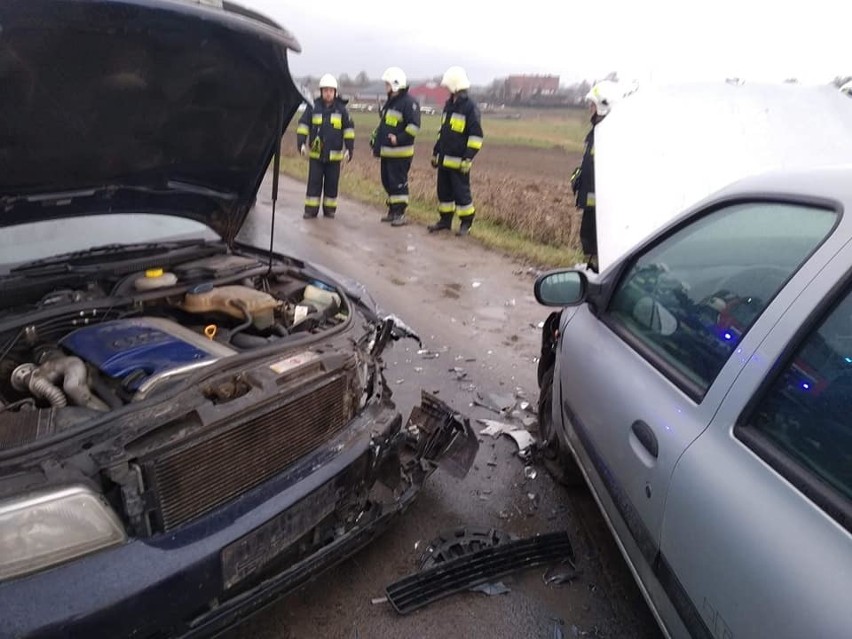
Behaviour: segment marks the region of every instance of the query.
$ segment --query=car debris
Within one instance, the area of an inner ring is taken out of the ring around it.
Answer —
[[[506,414],[515,407],[516,401],[514,397],[507,395],[502,395],[491,393],[484,395],[477,393],[473,403],[478,406],[488,409],[499,414]]]
[[[543,575],[543,580],[546,585],[560,585],[571,582],[579,576],[579,572],[572,560],[566,560],[561,563],[550,567]]]
[[[574,556],[568,533],[561,531],[507,542],[485,548],[438,564],[433,567],[408,576],[386,587],[387,598],[398,614],[404,615],[452,594],[486,583],[490,583],[495,579],[526,568],[558,562]]]
[[[488,583],[470,588],[469,590],[473,592],[481,592],[489,596],[492,596],[511,593],[511,591],[503,582],[499,581],[494,583]]]

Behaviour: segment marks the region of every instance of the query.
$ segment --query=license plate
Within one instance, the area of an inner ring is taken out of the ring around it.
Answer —
[[[268,564],[285,551],[297,540],[335,510],[337,498],[337,493],[334,482],[330,482],[283,512],[222,550],[221,555],[224,587],[230,588],[255,573]]]

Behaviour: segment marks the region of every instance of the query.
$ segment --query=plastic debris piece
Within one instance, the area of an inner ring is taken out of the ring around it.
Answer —
[[[518,453],[523,457],[529,454],[532,446],[535,442],[535,440],[531,433],[522,429],[516,429],[505,434],[513,438],[518,446]]]
[[[516,306],[516,302],[515,298],[506,301],[504,304],[507,307],[514,307]]]
[[[510,395],[504,395],[493,393],[489,393],[485,396],[479,393],[476,398],[480,406],[502,414],[510,411],[514,408],[516,401],[514,397]]]
[[[526,479],[535,479],[537,476],[537,470],[532,466],[526,466],[524,469],[524,475]]]
[[[408,252],[412,252],[416,250],[416,247],[413,245],[407,245],[407,250]]]
[[[476,420],[487,427],[479,431],[479,434],[490,436],[496,438],[503,434],[507,434],[517,429],[517,426],[507,423],[494,420],[484,419],[480,419]]]
[[[473,281],[472,283],[472,287],[475,288],[477,288],[481,286],[481,282],[477,281]]]
[[[388,601],[387,596],[372,598],[370,603],[373,605],[377,605],[385,603]]]
[[[546,585],[561,585],[570,582],[578,577],[578,572],[575,566],[569,559],[547,569],[543,575],[543,580]]]
[[[424,369],[422,368],[424,367],[416,367],[415,366],[414,371],[418,373],[422,373]]]
[[[470,591],[481,592],[489,596],[492,596],[510,593],[512,591],[502,582],[497,582],[495,583],[488,583],[473,587],[469,589]]]
[[[405,380],[403,379],[397,379],[396,382],[396,384],[403,384]]]
[[[526,429],[530,429],[534,427],[538,422],[537,418],[533,417],[526,417],[521,420],[523,425]]]
[[[525,539],[514,540],[486,547],[471,553],[467,553],[408,576],[386,587],[386,592],[389,601],[398,614],[407,614],[428,604],[455,593],[488,583],[502,576],[538,565],[545,565],[575,556],[565,531],[538,535]]]

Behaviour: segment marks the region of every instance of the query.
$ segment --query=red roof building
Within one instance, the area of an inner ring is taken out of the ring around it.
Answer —
[[[409,94],[416,99],[417,99],[421,106],[425,106],[442,107],[450,95],[448,90],[434,82],[428,82],[428,83],[416,86],[412,86],[409,90]]]

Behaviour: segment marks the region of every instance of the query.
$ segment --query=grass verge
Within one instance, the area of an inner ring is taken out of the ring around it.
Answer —
[[[485,217],[478,216],[472,229],[470,237],[488,248],[498,251],[510,257],[542,269],[571,266],[583,260],[579,251],[562,246],[558,247],[532,241],[516,231]],[[366,204],[375,205],[383,214],[385,205],[385,192],[377,180],[368,178],[350,169],[355,163],[345,167],[341,175],[340,194]],[[412,189],[410,202],[407,212],[408,221],[424,226],[437,220],[435,199],[418,194],[418,189]],[[284,155],[281,159],[281,172],[295,179],[304,181],[307,177],[307,164],[301,157]],[[457,217],[453,224],[458,227]]]

